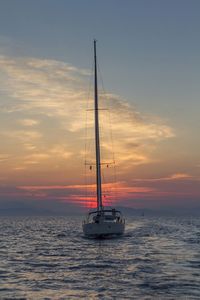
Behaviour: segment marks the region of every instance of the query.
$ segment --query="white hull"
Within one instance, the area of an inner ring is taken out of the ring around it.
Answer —
[[[96,238],[101,237],[106,237],[110,236],[123,235],[125,227],[125,224],[123,223],[101,222],[103,223],[89,223],[83,224],[83,233],[88,237],[92,237]]]

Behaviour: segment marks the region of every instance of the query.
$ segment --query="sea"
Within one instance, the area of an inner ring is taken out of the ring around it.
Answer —
[[[88,239],[83,236],[80,217],[49,217],[0,217],[0,299],[32,299],[36,300],[45,299],[138,299],[200,299],[200,217],[152,217],[140,216],[127,218],[125,235],[119,238],[98,240]]]

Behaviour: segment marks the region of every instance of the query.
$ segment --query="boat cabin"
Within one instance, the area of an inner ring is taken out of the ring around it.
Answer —
[[[89,212],[86,218],[85,222],[88,223],[97,223],[97,224],[102,222],[109,222],[124,223],[124,220],[121,212],[113,208],[114,209],[104,209],[100,211],[93,211]]]

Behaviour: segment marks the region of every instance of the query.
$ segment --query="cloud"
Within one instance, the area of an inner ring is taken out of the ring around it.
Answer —
[[[0,154],[0,163],[3,162],[7,161],[10,157],[9,155],[5,154]]]
[[[155,182],[174,181],[191,180],[198,180],[198,178],[189,174],[185,173],[175,173],[168,176],[159,178],[148,178],[138,179],[134,179],[133,181],[150,182]]]
[[[14,170],[23,170],[27,169],[28,164],[30,169],[30,165],[34,165],[39,164],[42,170],[42,165],[43,163],[47,164],[50,162],[61,161],[63,162],[68,159],[72,156],[72,152],[68,151],[64,145],[56,146],[48,149],[44,152],[38,151],[35,147],[28,144],[25,144],[28,149],[31,153],[25,154],[21,157],[20,164],[19,166],[19,161],[17,165],[18,166],[13,166]]]
[[[71,155],[72,157],[72,152],[71,152],[67,150],[65,145],[59,145],[55,146],[53,148],[49,149],[49,153],[51,153],[54,157],[57,156],[64,158],[66,158],[66,159],[70,157]]]
[[[56,146],[49,149],[44,153],[35,153],[24,156],[24,159],[23,164],[38,164],[43,162],[47,160],[54,160],[57,158],[64,160],[69,158],[72,154],[71,152],[67,151],[66,147],[61,145],[62,146]]]
[[[87,185],[87,186],[79,184],[80,185],[74,184],[76,185],[34,185],[18,186],[17,189],[19,192],[20,190],[32,196],[47,199],[56,199],[60,201],[65,201],[68,203],[72,203],[77,204],[88,207],[92,207],[96,206],[96,185],[94,184]],[[128,186],[123,182],[115,182],[114,184],[108,183],[102,185],[104,206],[113,205],[121,202],[121,199],[128,199],[137,197],[141,197],[150,193],[154,191],[154,188],[144,187],[132,187]],[[87,192],[85,191],[87,187]]]
[[[18,120],[18,123],[26,127],[27,125],[27,127],[31,127],[39,124],[40,122],[38,120],[30,119],[20,119],[22,120]]]
[[[40,139],[42,136],[42,135],[39,131],[31,130],[5,130],[0,132],[1,135],[7,137],[5,138],[18,139],[22,141],[27,142]]]
[[[172,174],[169,178],[166,178],[167,181],[167,179],[170,180],[178,180],[187,179],[191,179],[194,177],[186,173],[174,173],[176,174]]]
[[[87,71],[83,70],[79,70],[65,63],[53,60],[45,60],[33,58],[24,58],[0,56],[0,63],[2,75],[2,84],[4,93],[17,100],[9,111],[34,111],[39,114],[58,115],[64,116],[69,115],[75,99],[77,101],[83,95],[83,90],[81,87],[81,77],[86,76]]]
[[[87,96],[88,86],[90,71],[78,68],[64,62],[55,60],[34,58],[35,57],[19,57],[0,55],[0,66],[1,72],[0,77],[3,96],[1,99],[0,114],[12,114],[17,124],[23,126],[23,129],[8,125],[0,134],[9,139],[20,140],[23,145],[23,151],[33,152],[31,155],[24,153],[24,163],[29,164],[39,163],[46,154],[45,159],[51,159],[55,153],[64,159],[74,156],[80,160],[83,158],[85,117],[84,119],[86,108],[93,109],[93,102],[92,95]],[[175,135],[172,129],[156,116],[155,117],[144,115],[138,111],[124,99],[114,94],[103,94],[99,93],[100,109],[109,109],[100,111],[101,130],[102,144],[102,158],[106,160],[112,155],[113,149],[109,134],[105,133],[112,127],[116,157],[122,171],[135,165],[146,164],[152,161],[152,150],[160,141],[174,137]],[[93,133],[93,111],[87,111],[88,136],[91,140]],[[20,168],[20,166],[15,166],[15,169]],[[65,139],[66,143],[60,142]]]

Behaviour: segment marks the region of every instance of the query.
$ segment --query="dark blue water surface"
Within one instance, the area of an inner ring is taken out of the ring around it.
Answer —
[[[125,236],[120,238],[105,240],[90,240],[83,237],[81,226],[81,219],[77,217],[17,217],[0,217],[0,299],[200,299],[200,218],[172,218],[162,217],[158,218],[134,217],[128,219]]]

